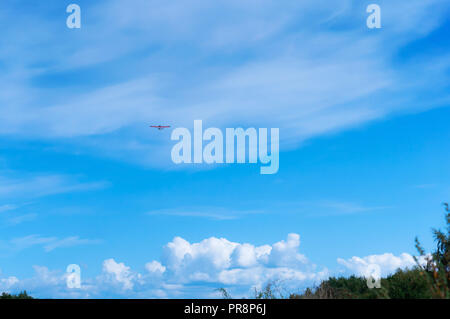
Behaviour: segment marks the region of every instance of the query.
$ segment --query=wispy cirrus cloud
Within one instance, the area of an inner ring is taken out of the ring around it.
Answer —
[[[8,241],[3,241],[3,248],[12,251],[19,251],[33,247],[42,247],[45,252],[50,252],[58,248],[64,248],[82,245],[98,244],[102,241],[95,239],[84,239],[77,236],[71,236],[63,238],[53,237],[46,237],[34,234],[23,237],[14,238]]]
[[[79,30],[79,37],[67,32],[64,25],[58,27],[59,20],[29,17],[26,12],[19,12],[26,25],[12,24],[7,40],[14,40],[15,46],[6,46],[0,53],[9,68],[0,80],[8,88],[0,96],[3,106],[0,117],[6,124],[0,128],[0,134],[46,139],[59,143],[76,143],[86,150],[147,165],[167,166],[170,158],[157,155],[167,153],[167,140],[149,135],[145,129],[148,123],[169,121],[173,125],[188,127],[194,119],[202,119],[211,126],[230,127],[238,125],[281,128],[281,147],[297,147],[306,139],[354,127],[401,112],[423,110],[448,104],[450,97],[443,84],[448,82],[449,56],[435,52],[422,59],[396,61],[396,56],[405,45],[428,35],[443,24],[450,5],[438,0],[414,0],[407,3],[379,0],[383,10],[383,29],[374,31],[365,27],[366,13],[364,3],[333,0],[320,4],[316,1],[260,2],[218,1],[207,5],[196,0],[188,6],[182,1],[166,2],[134,0],[125,8],[120,1],[112,0],[87,4],[87,9],[96,19],[85,28]],[[36,40],[31,43],[18,37],[29,24]],[[417,103],[419,94],[428,96],[426,103]],[[13,13],[15,7],[7,7]]]
[[[220,221],[223,220],[232,220],[250,217],[254,217],[256,215],[277,213],[278,214],[302,214],[309,217],[338,216],[375,213],[380,212],[392,208],[392,206],[380,205],[372,205],[356,201],[334,200],[324,200],[313,201],[300,201],[272,203],[263,207],[259,207],[258,203],[252,203],[253,208],[237,210],[231,207],[211,206],[185,207],[180,207],[151,210],[144,214],[151,216],[172,216],[185,217],[202,218]]]
[[[12,204],[7,204],[3,205],[0,205],[0,213],[9,211],[14,210],[18,207],[17,206]]]
[[[363,205],[359,203],[351,202],[327,201],[323,201],[316,204],[318,208],[319,207],[326,211],[318,212],[318,215],[347,215],[365,213],[383,210],[385,209],[392,208],[389,206],[373,206]]]
[[[262,210],[237,210],[229,209],[221,207],[201,207],[189,208],[183,207],[185,208],[176,208],[156,210],[150,211],[145,214],[152,216],[163,215],[173,216],[205,218],[216,220],[232,220],[241,218],[245,216],[259,214],[268,213]]]
[[[14,215],[6,219],[6,224],[9,225],[17,225],[22,223],[31,221],[35,220],[38,216],[38,214],[34,213],[25,213],[27,214]]]
[[[32,173],[20,171],[0,170],[0,220],[3,225],[12,226],[35,220],[39,214],[33,206],[43,197],[61,194],[93,191],[97,191],[108,187],[110,183],[106,181],[101,181],[87,182],[81,181],[82,176],[42,173]]]
[[[283,212],[288,214],[295,213],[300,213],[306,216],[311,217],[336,216],[363,214],[382,212],[393,207],[389,205],[377,205],[372,203],[362,202],[361,201],[344,198],[345,199],[330,199],[314,200],[292,201],[287,201],[276,203],[272,203],[269,208],[265,207],[267,212],[271,211],[271,212],[275,211],[279,214]]]
[[[31,174],[23,172],[14,172],[8,171],[6,172],[0,172],[0,198],[27,198],[29,199],[58,194],[72,192],[96,190],[104,188],[110,185],[106,182],[78,182],[75,176],[48,174]],[[10,211],[15,205],[5,205],[4,209],[9,208]]]
[[[426,184],[420,184],[414,185],[411,187],[418,189],[431,189],[436,187],[437,185],[438,184],[428,183]]]

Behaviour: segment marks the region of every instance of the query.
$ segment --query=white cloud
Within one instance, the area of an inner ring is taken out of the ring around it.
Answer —
[[[391,253],[387,253],[379,255],[371,255],[364,257],[357,257],[355,256],[349,259],[338,258],[338,263],[344,266],[353,273],[362,276],[367,276],[371,274],[370,265],[376,265],[380,267],[381,272],[381,276],[386,276],[393,273],[398,269],[412,268],[417,265],[412,255],[405,253],[403,253],[398,256],[396,256]],[[424,257],[419,258],[419,262],[424,262]]]
[[[148,263],[145,265],[146,270],[152,274],[157,274],[161,275],[166,271],[166,267],[161,265],[161,263],[157,261],[153,261]]]
[[[113,259],[108,259],[103,262],[103,274],[105,275],[106,281],[113,284],[118,285],[125,290],[131,290],[134,284],[133,282],[137,276],[131,272],[130,268],[123,263],[118,263]]]
[[[163,254],[160,261],[153,260],[145,264],[145,270],[141,273],[122,262],[118,262],[112,258],[103,261],[101,274],[94,278],[86,278],[82,272],[82,289],[69,289],[66,285],[67,274],[63,271],[52,271],[42,266],[34,266],[36,276],[22,280],[12,276],[0,278],[0,289],[11,291],[26,290],[38,297],[82,298],[87,297],[166,298],[188,297],[203,298],[219,297],[215,293],[214,288],[226,287],[234,297],[252,296],[253,288],[261,289],[268,282],[278,283],[278,287],[288,292],[296,292],[308,287],[315,286],[331,275],[336,275],[325,267],[319,268],[308,260],[300,251],[300,235],[292,233],[288,235],[286,240],[282,240],[273,244],[257,246],[247,243],[232,242],[224,238],[211,237],[195,243],[191,243],[180,237],[176,237],[163,248]],[[354,274],[365,277],[371,264],[380,265],[382,277],[390,274],[399,268],[413,267],[415,263],[411,255],[404,253],[397,256],[390,253],[345,259],[339,258],[338,263],[347,269],[346,275]],[[35,242],[48,244],[49,238],[35,238]]]
[[[80,176],[53,174],[42,174],[30,173],[22,171],[0,170],[0,217],[5,225],[16,225],[36,219],[39,215],[35,212],[31,212],[29,207],[36,199],[47,196],[67,193],[91,191],[99,190],[108,187],[109,183],[104,181],[96,182],[86,182],[80,181]],[[61,246],[70,246],[78,244],[82,244],[84,240],[75,237],[63,239],[63,242],[54,242],[45,248],[49,251]],[[14,200],[21,204],[11,204],[7,202]]]
[[[52,296],[62,298],[88,298],[97,292],[97,286],[91,284],[91,280],[85,278],[82,281],[80,289],[72,289],[67,287],[67,281],[68,273],[63,270],[51,270],[44,266],[35,265],[33,268],[35,272],[35,276],[20,281],[17,288],[21,290],[27,290],[27,292],[33,296],[39,297]],[[82,271],[81,275],[83,275]]]
[[[0,199],[5,198],[28,198],[28,199],[63,193],[84,191],[101,189],[105,187],[109,184],[105,182],[99,182],[85,183],[77,181],[75,177],[63,175],[42,175],[28,174],[24,172],[9,172],[0,172]],[[7,205],[2,207],[4,212],[7,207],[9,211],[16,206]]]
[[[53,237],[44,237],[40,235],[35,234],[26,236],[14,238],[8,241],[1,241],[3,244],[4,249],[12,251],[18,251],[26,249],[35,246],[42,246],[45,252],[50,252],[57,248],[79,246],[79,245],[96,244],[100,243],[100,240],[87,239],[83,239],[78,236],[71,236],[63,238]]]
[[[287,239],[270,245],[255,246],[251,244],[232,242],[224,238],[211,237],[196,243],[191,243],[180,237],[176,237],[164,247],[161,263],[166,269],[163,277],[166,282],[182,283],[184,285],[190,285],[196,283],[212,283],[217,287],[228,286],[233,288],[237,293],[245,294],[253,287],[260,287],[269,281],[277,281],[282,282],[283,286],[296,287],[318,282],[326,277],[328,272],[326,268],[320,270],[303,255],[299,253],[300,239],[299,234],[289,234]]]
[[[14,210],[18,207],[16,205],[6,204],[4,205],[0,205],[0,213],[8,211]]]
[[[47,30],[58,30],[59,20],[25,12],[24,24],[10,23],[7,38],[0,40],[0,58],[9,66],[0,77],[0,83],[4,89],[0,95],[2,125],[0,134],[19,136],[25,139],[45,138],[57,143],[73,143],[87,151],[150,165],[171,165],[165,138],[149,136],[146,125],[155,121],[180,126],[191,125],[194,119],[203,119],[205,124],[218,127],[241,125],[282,128],[282,147],[296,147],[306,139],[355,126],[402,111],[421,110],[441,105],[450,99],[443,83],[448,83],[448,75],[445,71],[450,64],[450,59],[437,53],[424,59],[399,66],[392,63],[399,51],[405,44],[423,37],[440,26],[446,17],[448,4],[438,0],[380,1],[383,8],[383,29],[376,33],[365,28],[366,13],[363,4],[350,1],[335,0],[319,5],[314,0],[281,2],[273,1],[193,1],[188,5],[180,0],[168,2],[135,0],[125,7],[120,0],[89,4],[96,32],[80,31],[82,36],[61,42],[61,33]],[[96,67],[112,61],[106,71],[121,74],[110,81],[95,81]],[[417,104],[416,94],[442,89],[439,100],[430,97],[425,104]],[[78,71],[86,69],[88,84],[72,83],[71,72]],[[23,27],[30,31],[31,42],[13,35],[23,33]],[[64,87],[47,87],[40,83],[53,80]],[[8,13],[14,12],[14,7],[8,6]],[[61,75],[65,81],[57,81]]]
[[[10,244],[12,249],[16,250],[20,250],[28,248],[33,246],[40,245],[45,245],[52,242],[56,241],[58,239],[55,237],[43,237],[39,235],[33,234],[35,235],[30,235],[22,237],[14,238],[9,241]]]
[[[82,290],[77,292],[67,288],[65,284],[66,275],[62,272],[48,270],[46,267],[35,266],[36,276],[32,278],[18,281],[11,283],[10,288],[17,289],[28,285],[41,296],[40,291],[54,296],[75,297],[98,296],[159,297],[171,297],[194,296],[213,297],[214,287],[230,287],[235,292],[243,296],[251,292],[252,287],[260,287],[269,281],[277,281],[282,282],[283,286],[296,287],[317,282],[325,278],[328,272],[326,268],[319,270],[302,255],[298,252],[300,241],[299,234],[289,234],[287,239],[270,245],[255,246],[251,244],[232,242],[224,238],[211,237],[196,243],[191,243],[180,237],[176,237],[163,248],[163,255],[160,261],[153,260],[145,264],[145,272],[141,273],[134,271],[123,262],[118,262],[112,258],[103,261],[102,273],[93,280],[82,277]],[[31,245],[49,245],[54,242],[54,238],[32,236],[15,240],[16,245],[22,246]],[[45,287],[39,290],[39,286]]]
[[[10,225],[17,225],[22,223],[25,222],[31,221],[37,218],[37,214],[33,213],[31,213],[27,214],[19,215],[11,217],[6,220],[6,223]]]
[[[182,207],[184,208],[171,209],[167,209],[155,210],[147,212],[148,215],[164,215],[186,217],[194,217],[211,219],[216,220],[228,220],[237,219],[243,216],[249,215],[260,214],[266,213],[262,210],[232,210],[222,207],[200,207],[190,208]]]
[[[44,245],[44,250],[47,252],[51,251],[57,248],[68,247],[91,244],[97,244],[101,242],[100,240],[84,239],[78,237],[80,236],[72,236],[60,239],[56,239]]]
[[[348,215],[366,213],[383,210],[389,208],[389,206],[368,206],[355,202],[350,202],[328,201],[322,201],[310,204],[310,206],[314,207],[314,215],[318,216]]]
[[[9,292],[10,290],[10,288],[14,287],[18,282],[19,284],[19,279],[16,277],[13,276],[5,278],[0,278],[0,292]]]
[[[82,285],[81,289],[69,289],[66,284],[67,275],[65,272],[56,270],[49,270],[46,266],[33,265],[34,275],[33,277],[22,279],[15,277],[0,278],[0,292],[5,291],[12,293],[17,293],[24,290],[33,297],[48,298],[87,298],[91,296],[91,293],[96,291],[94,286],[89,285],[89,281],[84,281]]]

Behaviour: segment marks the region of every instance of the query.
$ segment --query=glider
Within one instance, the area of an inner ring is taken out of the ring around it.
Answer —
[[[158,130],[162,130],[166,128],[170,128],[170,126],[164,126],[159,125],[155,126],[149,126],[153,128],[157,128]]]

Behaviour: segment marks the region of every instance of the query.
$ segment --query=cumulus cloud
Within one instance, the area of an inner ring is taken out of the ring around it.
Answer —
[[[161,263],[157,261],[153,261],[146,264],[145,267],[148,272],[152,274],[157,274],[161,275],[162,274],[166,271],[166,267],[161,264]]]
[[[257,286],[270,280],[294,281],[298,283],[302,281],[319,279],[327,271],[318,272],[315,265],[299,252],[300,238],[299,234],[289,234],[287,239],[270,245],[255,246],[251,244],[232,242],[224,238],[211,237],[196,243],[190,243],[183,238],[177,237],[163,248],[162,265],[167,268],[166,276],[172,280],[185,283],[200,281],[220,284]]]
[[[121,289],[127,290],[131,290],[133,287],[133,282],[137,276],[130,271],[130,267],[126,266],[124,263],[118,263],[113,259],[108,259],[103,262],[103,272],[106,277],[106,281],[111,282],[109,283],[117,284],[123,288]]]
[[[34,272],[34,276],[27,278],[18,278],[13,276],[5,278],[0,278],[0,291],[6,291],[12,293],[16,293],[25,290],[34,297],[47,298],[88,298],[96,291],[95,287],[89,284],[90,280],[85,280],[80,289],[71,289],[67,287],[66,281],[68,274],[61,270],[51,270],[44,266],[34,265],[33,268]]]
[[[161,261],[153,260],[146,263],[142,271],[133,270],[132,267],[123,262],[110,258],[103,261],[101,273],[95,278],[85,278],[81,271],[82,289],[69,289],[66,284],[68,274],[63,271],[51,270],[42,266],[34,266],[35,276],[27,279],[19,279],[13,276],[0,278],[0,290],[15,291],[24,289],[40,297],[82,298],[91,297],[168,298],[192,297],[199,298],[218,297],[215,288],[225,287],[236,297],[252,296],[253,288],[259,289],[269,282],[274,282],[287,291],[299,291],[304,288],[316,285],[330,276],[339,273],[324,267],[318,267],[300,252],[300,235],[291,232],[286,239],[272,244],[257,246],[250,243],[233,242],[225,238],[210,237],[198,242],[192,243],[180,237],[176,237],[163,247]],[[390,253],[378,255],[372,255],[364,257],[354,257],[347,259],[338,258],[338,263],[346,268],[346,275],[354,274],[360,276],[371,275],[371,265],[379,265],[382,277],[394,272],[399,268],[409,268],[415,265],[413,257],[405,252],[397,256]],[[45,238],[40,240],[46,242]]]
[[[142,295],[145,291],[149,291],[160,296],[174,296],[186,294],[193,285],[200,287],[197,293],[210,295],[214,290],[206,287],[231,287],[235,291],[244,295],[254,287],[260,287],[270,281],[282,282],[283,286],[296,287],[318,282],[326,277],[329,271],[325,268],[319,269],[299,252],[300,238],[299,234],[289,234],[286,240],[282,240],[271,245],[256,246],[246,243],[233,242],[223,238],[210,237],[199,242],[192,243],[180,237],[176,237],[163,247],[161,261],[152,260],[145,265],[145,272],[139,273],[132,271],[130,267],[111,259],[105,260],[103,264],[103,274],[99,277],[103,285],[114,285],[120,289]]]
[[[20,282],[19,281],[19,279],[17,277],[11,276],[10,277],[4,278],[0,278],[0,291],[7,292],[9,292],[11,287],[15,287],[13,286]]]
[[[129,266],[112,258],[103,261],[102,273],[94,279],[83,279],[83,296],[99,296],[166,297],[176,297],[185,296],[192,293],[198,296],[213,297],[214,288],[228,287],[243,295],[249,294],[253,287],[260,287],[270,281],[280,281],[285,286],[296,287],[314,283],[326,278],[329,271],[325,268],[319,269],[299,252],[300,238],[299,234],[289,234],[286,239],[270,245],[255,246],[249,243],[237,243],[224,238],[211,237],[198,242],[191,243],[180,237],[176,237],[163,247],[161,261],[153,260],[145,264],[145,271],[141,272],[135,271]],[[46,267],[35,266],[36,278],[12,283],[11,287],[22,287],[24,282],[33,283],[31,287],[36,287],[37,283],[45,281],[45,287],[54,286],[53,293],[67,295],[73,291],[65,287],[65,277],[63,273],[49,271]],[[45,237],[33,237],[16,241],[43,245],[47,245],[54,239]],[[79,293],[72,296],[81,296]]]
[[[371,255],[364,257],[357,257],[355,256],[349,259],[338,258],[338,263],[344,266],[353,273],[358,275],[368,277],[371,273],[371,265],[376,265],[380,267],[381,272],[381,276],[386,276],[393,273],[398,269],[412,268],[417,265],[412,255],[405,253],[403,253],[398,256],[396,256],[391,253],[387,253],[379,255]],[[419,263],[423,263],[425,259],[422,255],[419,259]]]

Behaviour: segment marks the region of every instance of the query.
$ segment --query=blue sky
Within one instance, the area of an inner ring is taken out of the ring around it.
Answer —
[[[216,1],[207,5],[202,1],[128,1],[75,1],[81,7],[82,29],[66,28],[66,2],[50,1],[35,3],[7,0],[0,3],[0,87],[0,290],[13,291],[24,289],[39,297],[113,297],[128,298],[157,297],[215,297],[214,288],[227,287],[236,296],[244,296],[270,280],[279,280],[286,289],[300,289],[335,274],[363,274],[369,263],[379,264],[384,274],[411,264],[416,234],[427,248],[433,248],[430,228],[443,226],[442,202],[450,199],[449,145],[450,57],[450,6],[445,0],[379,1]],[[259,164],[234,164],[205,167],[172,164],[170,131],[149,130],[148,125],[161,124],[191,128],[195,119],[202,119],[204,127],[275,127],[280,129],[280,169],[276,175],[260,175]],[[82,271],[82,289],[67,289],[65,269],[70,264],[79,264]],[[373,2],[381,6],[382,29],[368,29],[366,7]]]

